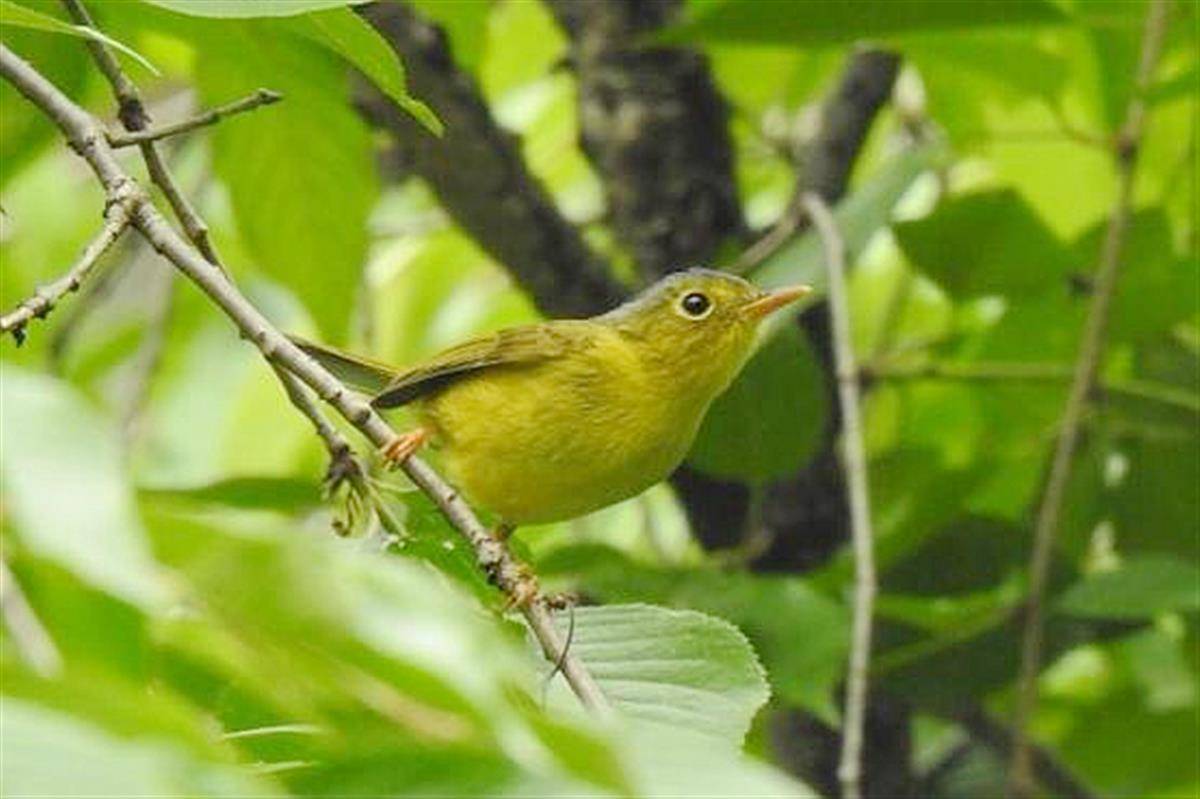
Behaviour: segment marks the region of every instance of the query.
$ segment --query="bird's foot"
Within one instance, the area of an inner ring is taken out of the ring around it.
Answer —
[[[494,538],[502,543],[506,543],[515,531],[516,526],[507,522],[501,522],[489,531]]]
[[[400,466],[419,450],[429,440],[429,433],[423,428],[417,428],[413,430],[397,436],[380,450],[381,456],[389,468],[395,468]]]

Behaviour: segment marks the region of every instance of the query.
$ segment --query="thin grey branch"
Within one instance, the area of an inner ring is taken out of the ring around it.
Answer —
[[[858,373],[853,348],[846,281],[844,242],[829,208],[817,194],[808,191],[803,197],[803,204],[822,241],[829,278],[828,298],[832,327],[834,356],[842,423],[842,444],[851,523],[851,536],[855,562],[855,582],[851,645],[843,720],[841,756],[838,771],[844,799],[858,799],[862,796],[861,782],[863,727],[866,715],[873,604],[877,588],[874,561],[866,460],[864,452],[860,414]]]
[[[131,199],[126,197],[118,201],[109,203],[105,213],[105,223],[98,235],[86,246],[79,258],[65,274],[56,280],[37,289],[33,295],[22,302],[14,309],[0,318],[0,333],[11,333],[19,344],[23,343],[25,326],[35,318],[44,318],[66,294],[77,291],[91,273],[100,258],[130,225]]]
[[[119,148],[157,141],[215,124],[225,118],[278,102],[284,98],[281,94],[267,89],[261,89],[243,98],[210,110],[187,120],[167,125],[146,128],[124,133],[110,133],[108,137],[111,146]]]
[[[957,363],[930,362],[913,365],[878,363],[865,364],[859,369],[863,381],[884,380],[920,380],[924,379],[967,382],[992,382],[1059,385],[1072,381],[1075,367],[1068,364],[1025,362],[979,362]],[[1200,396],[1175,386],[1147,380],[1103,380],[1097,376],[1093,393],[1103,397],[1119,397],[1153,402],[1200,415]]]
[[[0,553],[0,613],[21,658],[41,677],[47,679],[57,676],[62,671],[62,659],[54,642],[37,616],[12,572],[6,559]]]
[[[0,43],[0,74],[59,127],[74,150],[86,160],[111,199],[131,195],[133,224],[146,240],[213,300],[268,361],[290,371],[380,448],[393,442],[397,434],[364,398],[346,388],[341,382],[293,344],[230,283],[222,271],[179,236],[117,159],[99,123],[20,57]],[[563,672],[569,684],[584,705],[599,712],[608,708],[607,700],[580,660],[565,650],[548,608],[538,593],[535,577],[485,528],[462,498],[421,459],[412,456],[401,466],[410,479],[435,502],[443,514],[472,545],[478,565],[523,614],[551,663],[563,658]]]
[[[1101,249],[1093,294],[1085,323],[1075,368],[1047,481],[1034,524],[1034,540],[1029,569],[1029,591],[1021,651],[1009,789],[1013,797],[1029,797],[1035,793],[1028,726],[1037,704],[1037,682],[1041,666],[1043,639],[1043,606],[1057,531],[1088,399],[1094,390],[1105,341],[1109,313],[1121,265],[1121,252],[1131,213],[1135,172],[1146,116],[1145,96],[1160,56],[1168,22],[1168,0],[1154,0],[1148,8],[1134,88],[1113,152],[1118,174],[1118,191]]]
[[[157,148],[152,129],[148,128],[149,119],[143,107],[136,87],[124,72],[106,45],[98,41],[89,41],[89,46],[98,65],[110,84],[121,110],[119,117],[129,132],[127,138],[142,137],[136,141],[152,179],[163,191],[187,236],[208,261],[224,274],[228,273],[208,235],[208,227],[182,192]],[[309,419],[328,450],[330,463],[327,479],[330,487],[335,488],[342,480],[362,474],[362,469],[349,445],[308,396],[303,386],[286,370],[275,368],[276,372],[292,405]],[[213,124],[223,116],[278,101],[283,95],[263,89],[253,95],[199,117],[201,124]],[[82,0],[64,0],[71,14],[79,23],[94,27]],[[116,147],[113,134],[108,134],[109,145]]]

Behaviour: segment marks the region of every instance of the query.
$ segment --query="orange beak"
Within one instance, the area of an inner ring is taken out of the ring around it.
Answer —
[[[742,312],[747,316],[753,319],[760,319],[810,293],[813,289],[806,285],[798,285],[772,291],[742,306]]]

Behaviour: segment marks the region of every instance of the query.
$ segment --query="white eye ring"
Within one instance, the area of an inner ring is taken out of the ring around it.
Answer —
[[[685,318],[691,321],[698,321],[707,318],[712,312],[715,306],[711,299],[704,293],[697,291],[688,291],[680,297],[675,306],[678,313]]]

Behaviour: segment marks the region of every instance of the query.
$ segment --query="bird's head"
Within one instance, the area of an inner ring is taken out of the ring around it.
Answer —
[[[725,388],[752,352],[759,323],[768,315],[810,292],[806,285],[766,291],[737,276],[708,269],[693,268],[666,276],[620,307],[600,318],[635,340],[648,358],[674,373],[680,382],[714,387],[717,393]]]

